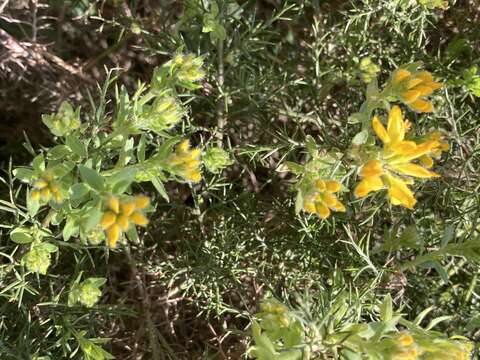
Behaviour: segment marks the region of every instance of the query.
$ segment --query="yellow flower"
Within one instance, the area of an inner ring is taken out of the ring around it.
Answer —
[[[40,178],[33,183],[33,188],[30,194],[31,201],[42,201],[46,203],[52,199],[57,203],[62,202],[62,196],[61,191],[59,186],[55,180],[53,175],[50,170],[46,170],[40,177]]]
[[[448,142],[444,140],[443,134],[439,131],[434,131],[426,136],[426,140],[431,140],[436,141],[437,145],[430,153],[426,154],[419,158],[419,160],[425,167],[430,168],[433,166],[433,158],[437,159],[441,157],[442,153],[449,150],[449,146]]]
[[[393,360],[413,360],[417,359],[420,354],[416,348],[417,347],[410,347],[410,348],[394,353],[392,357],[390,358]]]
[[[106,209],[102,217],[100,225],[105,232],[107,237],[108,245],[113,248],[121,237],[123,232],[128,231],[130,224],[145,226],[148,224],[148,220],[141,210],[145,209],[149,204],[149,198],[142,195],[140,195],[135,197],[121,200],[118,197],[114,196],[109,197],[105,202]]]
[[[407,347],[411,346],[414,342],[414,340],[412,336],[409,333],[405,332],[401,332],[397,338],[398,344],[403,347]]]
[[[315,191],[304,199],[303,206],[304,211],[311,213],[315,213],[323,219],[325,219],[331,214],[331,210],[339,212],[345,212],[345,206],[340,202],[335,194],[340,191],[341,185],[338,181],[318,179],[314,185]]]
[[[201,179],[201,173],[200,169],[201,161],[200,159],[201,155],[201,150],[197,148],[191,149],[189,139],[182,141],[177,147],[174,153],[168,158],[168,162],[173,172],[184,178],[188,181],[195,182],[199,182]]]
[[[360,198],[367,196],[371,192],[387,188],[390,201],[395,205],[400,205],[412,210],[417,201],[408,185],[413,184],[413,178],[432,178],[440,176],[429,170],[424,161],[428,157],[431,161],[431,157],[442,145],[441,141],[435,137],[430,137],[420,143],[405,139],[406,129],[406,123],[398,106],[394,106],[389,113],[387,129],[381,122],[378,117],[374,117],[372,121],[373,130],[383,143],[383,149],[378,153],[378,157],[367,162],[360,168],[360,175],[362,179],[355,189],[355,195]],[[419,160],[421,165],[412,161]]]
[[[196,57],[192,54],[183,55],[179,54],[174,57],[173,62],[177,69],[176,74],[177,78],[181,81],[190,82],[195,82],[201,80],[205,76],[205,72],[202,70],[203,60],[201,57]]]
[[[392,82],[395,94],[407,105],[413,110],[417,112],[433,112],[433,106],[431,102],[425,99],[428,96],[432,94],[434,90],[441,88],[442,84],[434,81],[432,76],[428,71],[411,72],[405,69],[398,69],[393,73]]]

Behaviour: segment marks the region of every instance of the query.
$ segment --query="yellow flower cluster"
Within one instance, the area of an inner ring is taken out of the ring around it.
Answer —
[[[171,167],[173,172],[176,173],[188,181],[195,182],[199,182],[201,179],[201,173],[200,168],[201,162],[200,158],[201,154],[201,150],[198,148],[191,149],[189,139],[182,141],[177,147],[175,151],[168,159],[167,163]]]
[[[355,189],[355,195],[359,198],[365,197],[371,192],[387,188],[390,201],[395,205],[399,205],[412,209],[417,202],[408,185],[413,184],[413,178],[432,178],[440,176],[428,169],[433,165],[432,157],[438,156],[448,145],[435,133],[421,143],[405,139],[407,123],[403,118],[402,112],[398,106],[394,106],[389,113],[387,129],[376,116],[372,121],[372,126],[376,134],[383,141],[383,150],[379,151],[376,159],[369,160],[360,168],[360,175],[362,179]],[[422,165],[412,162],[418,160]]]
[[[305,212],[318,214],[322,219],[326,219],[331,214],[331,210],[339,212],[345,212],[345,206],[340,202],[335,194],[340,191],[341,185],[338,181],[319,179],[315,181],[315,192],[304,199],[303,206]]]
[[[181,81],[193,82],[201,80],[205,76],[205,72],[202,70],[203,60],[201,57],[196,57],[192,54],[183,55],[179,54],[172,60],[177,68],[176,77]]]
[[[455,341],[444,339],[417,339],[417,343],[409,332],[405,331],[398,334],[393,340],[391,360],[414,360],[418,359],[427,360],[469,360],[473,349],[472,343]]]
[[[268,328],[273,329],[280,327],[288,327],[291,323],[291,319],[289,315],[289,309],[278,301],[274,299],[269,299],[264,301],[260,305],[260,311],[259,316],[262,320],[262,324],[264,328]]]
[[[398,69],[393,73],[392,82],[396,93],[402,102],[409,106],[413,110],[419,112],[433,112],[433,104],[424,98],[432,94],[434,90],[441,88],[443,84],[433,81],[432,75],[426,71],[415,72],[413,73],[405,69]]]
[[[407,332],[401,332],[395,340],[397,346],[392,355],[391,360],[413,360],[417,359],[420,353],[416,345],[412,336]]]
[[[42,200],[44,202],[49,202],[52,198],[55,202],[59,203],[62,201],[62,197],[59,185],[54,179],[53,173],[47,170],[42,174],[40,178],[33,183],[33,189],[30,194],[31,200],[36,201]]]
[[[128,231],[131,224],[142,226],[146,226],[148,224],[148,220],[142,212],[149,204],[149,198],[145,196],[141,195],[133,198],[122,200],[115,196],[109,197],[106,201],[106,209],[101,220],[101,227],[106,233],[108,244],[111,248],[115,247],[123,232]]]

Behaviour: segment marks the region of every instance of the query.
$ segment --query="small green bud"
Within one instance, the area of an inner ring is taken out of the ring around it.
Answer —
[[[366,57],[368,58],[363,58],[360,62],[359,66],[360,74],[362,81],[363,81],[368,84],[369,83],[375,78],[377,74],[380,70],[379,66],[378,66],[372,62],[370,58]]]
[[[72,287],[69,295],[68,302],[69,306],[79,303],[87,307],[91,307],[95,305],[101,297],[102,293],[100,288],[107,280],[103,278],[89,278],[80,283],[75,283]]]
[[[96,227],[87,234],[87,238],[89,243],[93,245],[97,245],[101,244],[105,242],[105,232],[100,228],[102,227]]]
[[[45,124],[55,136],[63,136],[67,135],[76,129],[80,128],[80,110],[78,107],[75,111],[69,102],[63,101],[57,113],[47,115],[43,115],[42,120]]]
[[[173,97],[168,96],[166,97],[160,97],[156,99],[151,106],[146,109],[140,116],[137,126],[141,129],[148,130],[158,133],[172,127],[180,122],[184,114],[184,110],[177,100]]]
[[[233,162],[229,155],[226,151],[221,148],[208,148],[203,158],[204,163],[207,170],[213,173],[219,173],[223,169],[228,166],[232,164]]]
[[[191,83],[196,82],[202,79],[206,75],[202,68],[203,64],[203,59],[200,57],[196,57],[192,54],[183,55],[179,54],[174,57],[173,61],[173,65],[175,70],[175,74],[177,78],[180,82]]]
[[[51,256],[49,251],[43,247],[39,246],[34,246],[22,259],[22,263],[26,266],[29,271],[38,273],[44,275],[46,274],[49,267],[51,263]]]

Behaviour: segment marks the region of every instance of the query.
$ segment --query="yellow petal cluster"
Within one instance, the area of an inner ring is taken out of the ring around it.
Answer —
[[[106,208],[101,220],[101,227],[106,233],[108,244],[111,248],[115,247],[123,232],[127,232],[131,224],[142,226],[146,226],[148,224],[148,220],[142,212],[149,204],[149,198],[142,195],[140,195],[133,198],[120,199],[114,195],[105,200],[105,208]]]
[[[425,98],[432,94],[434,90],[441,88],[442,84],[434,81],[432,75],[427,71],[411,72],[405,69],[399,69],[394,72],[392,80],[396,95],[407,105],[413,110],[417,112],[433,112],[433,104]]]
[[[59,204],[62,200],[62,197],[58,183],[56,182],[52,173],[47,170],[42,174],[40,178],[33,183],[33,189],[30,194],[31,200],[36,201],[40,200],[46,203],[52,199]]]
[[[306,196],[303,202],[303,210],[309,213],[315,213],[323,219],[325,219],[331,214],[331,210],[339,212],[345,212],[345,206],[340,201],[335,194],[340,191],[341,185],[338,181],[318,179],[316,180],[314,185],[315,189],[313,193],[308,196]]]
[[[201,80],[205,76],[205,72],[202,70],[203,60],[201,57],[196,57],[192,54],[188,54],[184,55],[179,53],[173,60],[173,62],[177,68],[176,77],[181,81],[195,82]]]
[[[414,360],[419,358],[420,352],[411,334],[407,332],[402,332],[394,339],[396,344],[394,351],[391,358],[395,360]]]
[[[201,173],[200,169],[201,161],[200,159],[201,155],[201,150],[198,148],[191,148],[190,143],[188,139],[181,142],[177,147],[175,151],[168,159],[168,165],[172,168],[173,172],[184,178],[188,181],[193,182],[199,182],[201,179]]]
[[[434,164],[431,156],[438,155],[438,151],[446,148],[443,142],[436,134],[419,143],[405,138],[407,124],[399,107],[395,105],[389,113],[387,129],[382,123],[379,118],[375,116],[372,121],[373,130],[383,143],[383,148],[378,154],[377,158],[369,160],[360,169],[361,180],[355,189],[355,195],[360,198],[365,197],[371,192],[388,189],[388,195],[392,204],[399,205],[412,209],[417,202],[412,191],[409,187],[413,182],[414,178],[428,179],[440,176],[428,169]]]

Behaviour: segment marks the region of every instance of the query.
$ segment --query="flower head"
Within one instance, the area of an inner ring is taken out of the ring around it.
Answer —
[[[170,155],[167,161],[168,165],[173,173],[177,174],[182,177],[188,181],[195,182],[199,182],[201,179],[201,173],[200,168],[201,162],[200,158],[201,154],[201,150],[198,148],[191,149],[189,139],[182,141],[177,147],[174,153]]]
[[[314,189],[312,193],[305,197],[303,204],[304,211],[311,213],[315,213],[323,219],[325,219],[331,214],[331,210],[339,212],[345,212],[345,206],[340,202],[335,194],[340,191],[341,185],[338,181],[332,180],[317,179],[314,184]]]
[[[389,113],[387,129],[381,122],[378,117],[374,117],[372,121],[373,130],[383,143],[383,149],[378,152],[377,158],[368,161],[360,168],[360,175],[362,179],[355,189],[355,195],[360,198],[367,196],[371,192],[387,188],[390,201],[395,205],[400,205],[413,210],[416,200],[408,185],[413,184],[413,178],[421,178],[426,179],[440,176],[427,168],[430,166],[422,166],[427,156],[431,161],[431,156],[436,153],[442,148],[442,142],[435,137],[431,137],[420,143],[410,140],[405,140],[406,128],[406,123],[398,106],[394,106]],[[418,160],[420,164],[413,162]]]
[[[75,111],[69,102],[64,101],[61,104],[57,113],[48,115],[43,115],[42,118],[43,123],[46,125],[55,136],[64,136],[70,134],[74,130],[79,128],[81,124],[80,121],[80,110],[78,107]]]
[[[180,122],[185,112],[181,105],[174,97],[166,95],[156,98],[151,106],[146,106],[144,112],[138,117],[136,126],[141,129],[149,130],[158,133],[171,128]]]
[[[202,68],[203,63],[203,59],[200,57],[196,57],[192,54],[183,55],[179,54],[174,57],[173,61],[176,71],[176,75],[179,80],[183,82],[195,82],[200,80],[206,75]]]
[[[22,261],[25,265],[29,271],[38,273],[44,275],[46,274],[49,267],[51,263],[51,255],[49,251],[43,247],[38,245],[33,247],[30,251],[23,256]]]
[[[39,177],[39,179],[33,182],[33,189],[30,194],[31,199],[34,201],[40,201],[46,203],[52,199],[57,203],[60,203],[62,200],[62,196],[60,188],[51,171],[47,170]]]
[[[363,81],[368,84],[375,78],[380,71],[380,67],[371,61],[373,60],[367,57],[362,59],[361,60],[359,64],[360,76],[362,80]]]
[[[108,244],[111,248],[115,247],[123,232],[127,232],[131,224],[142,226],[146,226],[148,224],[148,220],[143,213],[143,211],[149,204],[149,198],[141,195],[133,198],[120,199],[114,195],[105,200],[105,208],[106,208],[101,220],[101,226],[106,233]]]
[[[432,94],[434,90],[441,88],[443,84],[433,81],[432,74],[426,71],[411,72],[405,69],[397,69],[392,76],[392,83],[395,95],[403,102],[413,110],[417,112],[433,112],[433,104],[425,98]]]

